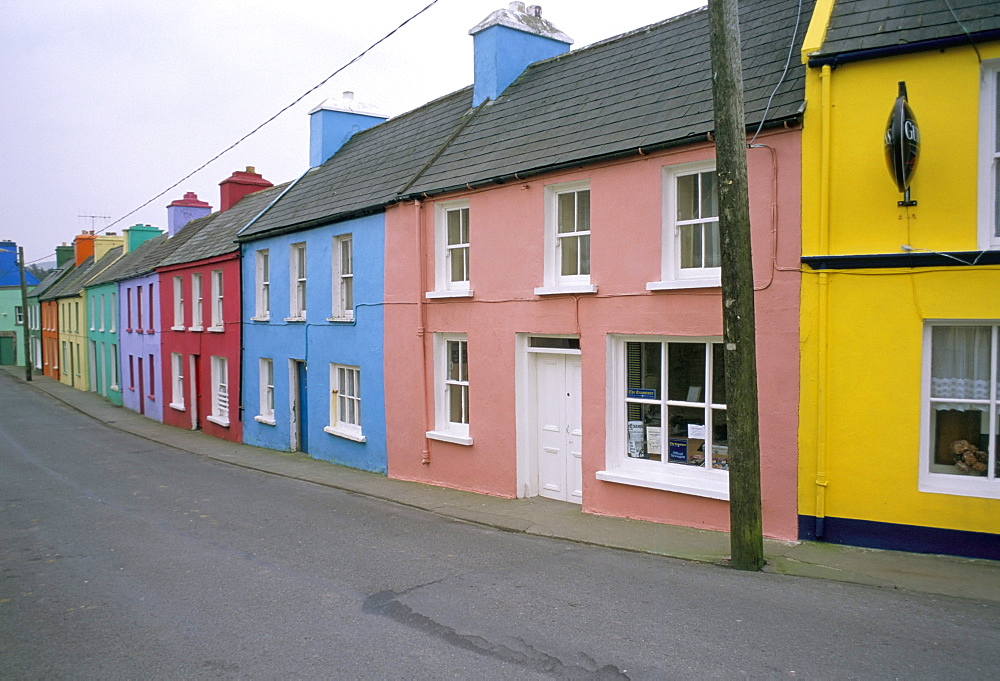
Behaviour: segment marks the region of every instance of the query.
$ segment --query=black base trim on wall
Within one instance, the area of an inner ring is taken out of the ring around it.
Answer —
[[[842,255],[802,256],[801,261],[814,270],[842,269],[840,270],[861,269],[909,268],[936,267],[964,267],[980,265],[1000,265],[1000,251],[923,252],[914,251],[901,253]]]
[[[806,515],[798,515],[799,539],[870,548],[922,553],[944,554],[973,558],[1000,560],[1000,534],[973,532],[842,518],[830,517],[822,518],[823,537],[816,538],[817,518]]]

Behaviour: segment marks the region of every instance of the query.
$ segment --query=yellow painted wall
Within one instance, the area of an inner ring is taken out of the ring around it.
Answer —
[[[60,364],[60,382],[85,391],[89,390],[89,362],[87,340],[88,319],[85,296],[81,295],[59,298],[59,342]],[[63,367],[62,356],[62,346],[64,342],[68,343],[69,350],[72,354],[72,362],[67,362]],[[77,327],[76,318],[77,309],[79,312],[79,323]],[[63,324],[63,320],[70,320],[69,326]],[[77,356],[77,348],[79,352],[79,360]]]
[[[925,319],[1000,319],[1000,267],[842,270],[823,274],[804,266],[802,294],[799,515],[815,515],[1000,534],[1000,500],[918,492],[921,427],[922,345]],[[929,251],[977,250],[977,199],[979,60],[970,46],[948,49],[841,65],[829,72],[829,99],[824,102],[821,69],[807,68],[807,102],[803,138],[803,255],[903,253],[902,245]],[[901,198],[885,164],[882,138],[900,80],[906,81],[910,104],[921,130],[921,157],[910,188],[917,207],[899,208]],[[823,172],[824,107],[829,119],[828,175]],[[978,47],[983,59],[1000,58],[1000,43]],[[822,31],[810,32],[814,45]]]

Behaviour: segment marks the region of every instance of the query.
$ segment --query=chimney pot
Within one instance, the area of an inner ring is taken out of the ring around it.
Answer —
[[[349,91],[343,91],[342,97],[343,99],[352,100],[354,99],[354,93],[355,92],[347,90]]]
[[[524,2],[514,1],[509,3],[509,11],[515,11],[521,13],[525,13],[525,6]]]
[[[251,174],[255,174],[255,167],[251,166],[247,166],[246,168],[246,172]]]
[[[542,14],[542,7],[539,5],[529,5],[527,8],[527,13],[531,16],[540,18]]]

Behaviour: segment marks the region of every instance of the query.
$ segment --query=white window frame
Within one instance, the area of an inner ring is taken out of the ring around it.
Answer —
[[[96,331],[96,295],[90,295],[88,309],[87,311],[89,319],[89,331]],[[23,316],[20,322],[16,323],[23,323]],[[17,313],[16,308],[14,313]]]
[[[591,190],[589,180],[547,185],[544,190],[544,259],[543,286],[534,289],[535,295],[597,293],[597,286],[591,283],[591,274],[563,275],[561,271],[561,244],[564,238],[579,238],[585,234],[589,241],[592,234],[593,200],[592,192],[590,196],[588,222],[590,229],[585,232],[572,232],[573,236],[559,237],[558,229],[560,196],[567,194]],[[588,241],[591,250],[593,244]]]
[[[211,413],[205,418],[216,424],[228,428],[230,424],[230,409],[228,388],[229,384],[228,367],[228,358],[223,356],[210,356],[211,368]]]
[[[24,313],[23,306],[19,305],[15,305],[15,325],[24,325]]]
[[[223,270],[219,270],[213,270],[210,272],[211,282],[211,326],[206,330],[212,332],[224,332],[224,308],[223,304],[224,292]]]
[[[997,446],[1000,441],[1000,425],[998,421],[1000,406],[998,363],[1000,359],[1000,320],[928,320],[924,326],[922,369],[921,429],[919,463],[918,490],[924,492],[992,499],[1000,499],[1000,476],[996,475]],[[932,342],[933,328],[939,326],[955,327],[962,326],[991,326],[988,394],[986,399],[956,398],[931,398],[932,363]],[[990,427],[986,476],[968,476],[952,473],[932,472],[931,456],[932,442],[932,403],[958,403],[986,407]]]
[[[183,291],[183,278],[180,276],[173,276],[173,323],[172,330],[177,330],[182,331],[186,329],[184,323],[185,317]]]
[[[255,252],[255,310],[252,321],[269,321],[270,317],[270,266],[269,249],[260,249]]]
[[[176,410],[185,411],[184,394],[183,355],[180,353],[171,353],[171,399],[169,406]]]
[[[426,293],[426,298],[469,297],[473,296],[469,271],[471,253],[470,200],[457,200],[437,203],[435,207],[435,251],[434,255],[435,267],[435,290]],[[458,214],[460,221],[464,222],[467,240],[463,243],[450,244],[449,220],[453,214]],[[453,261],[455,254],[464,250],[466,278],[462,280],[452,280]]]
[[[261,423],[272,426],[276,425],[274,407],[274,365],[273,358],[259,358],[258,365],[258,379],[259,389],[258,394],[259,404],[258,415],[255,416],[255,420]]]
[[[104,293],[101,293],[99,298],[100,302],[100,314],[99,331],[104,333],[106,326],[106,298]]]
[[[981,250],[1000,249],[1000,184],[1000,132],[997,121],[1000,116],[1000,59],[982,61],[980,88],[978,200],[978,245]]]
[[[653,343],[680,343],[713,344],[722,342],[721,337],[697,337],[618,335],[609,334],[607,338],[607,390],[609,406],[606,419],[605,469],[597,472],[597,479],[612,482],[723,500],[729,500],[729,475],[727,470],[719,470],[703,466],[693,466],[667,463],[668,434],[664,431],[661,442],[663,460],[658,461],[633,458],[627,455],[626,395],[627,391],[626,350],[628,342]],[[725,404],[711,402],[711,369],[708,358],[706,364],[707,379],[704,388],[707,394],[691,406],[710,404],[709,410],[726,408]],[[662,383],[662,394],[656,402],[666,405],[666,384]],[[629,397],[630,402],[637,401]]]
[[[354,321],[354,274],[353,235],[349,233],[333,237],[332,260],[332,315],[329,321]],[[343,262],[346,254],[347,262]]]
[[[289,316],[285,321],[305,321],[307,316],[307,254],[307,242],[301,242],[289,245]]]
[[[329,423],[323,430],[327,433],[362,443],[366,441],[362,431],[361,390],[360,367],[331,363],[329,378],[330,382]]]
[[[700,161],[670,165],[663,168],[662,192],[662,228],[661,281],[647,283],[647,290],[717,287],[721,286],[721,267],[682,268],[680,264],[681,252],[677,215],[677,182],[680,177],[715,171],[716,165],[714,158]],[[689,222],[700,222],[711,221],[711,217]],[[718,224],[718,215],[714,222]]]
[[[110,344],[111,354],[111,363],[110,368],[111,372],[109,389],[121,392],[121,389],[119,383],[119,361],[118,348],[117,344]]]
[[[196,272],[191,274],[191,285],[192,291],[191,298],[192,302],[191,321],[190,331],[203,331],[203,281],[201,273]]]
[[[111,307],[110,324],[109,333],[115,333],[117,328],[116,324],[119,312],[117,308],[117,292],[111,292]]]
[[[463,352],[467,372],[471,372],[468,360],[468,334],[443,333],[434,335],[434,376],[435,392],[434,397],[435,419],[435,429],[426,433],[427,438],[469,446],[474,443],[470,433],[469,414],[466,412],[466,422],[455,422],[450,419],[450,398],[452,390],[464,390],[468,395],[470,388],[470,377],[467,373],[465,380],[453,379],[449,376],[449,353],[454,342],[462,344],[458,352]],[[466,397],[465,402],[470,402],[470,397]]]

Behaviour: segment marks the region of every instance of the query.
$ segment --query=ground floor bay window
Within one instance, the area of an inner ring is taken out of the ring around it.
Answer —
[[[608,405],[607,444],[607,469],[598,473],[598,479],[728,500],[728,451],[723,349],[721,339],[709,338],[609,336],[608,393],[613,402]]]
[[[1000,498],[1000,466],[996,453],[998,422],[998,354],[1000,327],[996,324],[941,322],[926,325],[924,341],[924,362],[923,439],[919,487],[921,491],[968,496]]]

